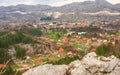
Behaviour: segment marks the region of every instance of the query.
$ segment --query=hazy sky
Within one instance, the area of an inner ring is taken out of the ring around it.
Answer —
[[[56,6],[60,6],[74,2],[82,2],[87,0],[0,0],[0,6],[7,6],[11,5],[24,4],[31,5],[40,4],[47,5]],[[109,2],[113,4],[120,3],[120,0],[106,0]],[[94,0],[90,0],[92,1]]]

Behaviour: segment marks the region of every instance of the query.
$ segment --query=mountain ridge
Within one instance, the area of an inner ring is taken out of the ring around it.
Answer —
[[[49,15],[49,17],[52,17],[53,19],[52,21],[60,20],[63,21],[71,22],[75,22],[83,20],[87,20],[86,19],[89,21],[90,20],[96,20],[94,19],[103,20],[109,20],[120,19],[120,15],[119,14],[117,15],[111,15],[102,13],[102,16],[100,13],[96,15],[81,14],[82,12],[89,13],[94,13],[104,11],[104,10],[112,13],[120,13],[120,4],[115,4],[115,5],[110,3],[105,0],[97,0],[93,1],[77,2],[76,2],[69,4],[59,7],[52,7],[48,5],[39,5],[41,4],[35,5],[26,5],[22,4],[14,6],[0,7],[0,23],[5,22],[20,22],[24,23],[29,22],[34,22],[40,20],[40,18],[45,17],[47,17],[48,15],[45,14],[51,13],[51,15]],[[57,17],[57,18],[55,17],[56,15]],[[70,14],[71,13],[73,14]]]

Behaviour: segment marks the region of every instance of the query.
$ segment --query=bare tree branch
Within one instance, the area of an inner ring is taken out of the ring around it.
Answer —
[[[6,72],[6,68],[8,64],[11,60],[10,58],[8,61],[4,63],[3,67],[1,67],[0,71],[0,75],[4,74]]]

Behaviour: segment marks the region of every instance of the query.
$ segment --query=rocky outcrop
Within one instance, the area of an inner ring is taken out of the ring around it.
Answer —
[[[35,68],[31,69],[22,75],[66,75],[66,74],[68,67],[67,65],[54,65],[54,66],[50,64],[46,64],[46,65],[39,66]]]
[[[73,62],[72,62],[68,65],[54,65],[48,64],[39,66],[35,68],[29,70],[22,75],[119,75],[120,73],[120,60],[114,56],[107,57],[97,56],[96,53],[92,52],[93,53],[90,53],[83,57],[84,58],[80,61],[81,60],[77,60]]]
[[[72,67],[75,67],[70,71],[70,75],[118,75],[118,72],[120,72],[120,65],[119,67],[120,60],[115,57],[116,56],[104,57],[99,57],[98,57],[94,52],[90,53],[85,56],[84,57],[81,61],[78,60],[73,62],[70,64],[69,65],[70,69],[72,64]]]

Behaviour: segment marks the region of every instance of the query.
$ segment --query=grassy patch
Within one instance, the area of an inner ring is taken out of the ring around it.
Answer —
[[[76,48],[76,50],[79,46],[79,44],[75,43],[74,45],[73,43],[73,48]]]
[[[41,30],[38,28],[34,28],[32,29],[31,29],[27,32],[30,34],[36,36],[41,36],[42,34]]]
[[[27,62],[27,63],[32,66],[40,64],[39,63],[34,61],[31,61]]]
[[[75,57],[65,57],[55,61],[49,62],[47,64],[59,65],[64,64],[68,64],[75,60],[79,59],[79,57],[77,56],[73,56]]]
[[[11,66],[13,70],[14,70],[18,69],[23,67],[16,65],[12,65],[14,66]]]
[[[117,32],[116,35],[120,35],[120,32]]]
[[[0,36],[2,36],[8,33],[6,32],[0,32]]]
[[[55,30],[50,30],[47,32],[47,36],[50,38],[53,38],[58,40],[58,38],[59,40],[61,36],[67,33],[67,31],[63,30],[59,31]]]

